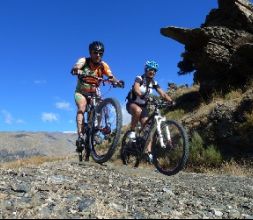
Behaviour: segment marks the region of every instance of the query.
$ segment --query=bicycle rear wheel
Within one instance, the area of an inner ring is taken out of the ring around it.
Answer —
[[[107,161],[112,157],[114,153],[119,140],[122,126],[122,114],[120,105],[117,100],[111,98],[107,98],[100,103],[96,108],[96,112],[93,117],[93,124],[90,137],[91,153],[93,159],[98,163],[103,163]]]
[[[121,153],[121,159],[124,165],[127,165],[133,167],[138,167],[140,162],[141,156],[140,156],[142,152],[139,152],[137,147],[136,145],[137,143],[132,142],[132,141],[129,137],[129,135],[131,131],[127,131],[123,137],[122,140],[121,150],[120,155]]]
[[[177,173],[184,168],[188,159],[189,154],[189,150],[188,137],[183,127],[177,122],[173,120],[168,120],[161,124],[161,132],[165,146],[166,147],[161,146],[157,132],[155,133],[155,137],[153,140],[152,151],[154,158],[153,162],[158,171],[166,175],[173,175]]]

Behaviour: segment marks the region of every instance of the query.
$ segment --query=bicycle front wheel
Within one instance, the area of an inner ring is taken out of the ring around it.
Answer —
[[[122,114],[120,105],[116,99],[108,98],[104,100],[97,106],[96,111],[93,117],[93,124],[91,133],[90,138],[91,154],[94,160],[98,163],[103,163],[107,161],[112,157],[114,153],[119,140],[122,126]]]
[[[177,122],[173,120],[167,120],[166,122],[162,122],[161,127],[161,136],[159,137],[157,132],[155,133],[155,137],[153,140],[152,151],[154,158],[153,162],[158,171],[166,175],[173,175],[177,173],[184,168],[188,159],[189,154],[189,150],[188,137],[184,128]],[[163,142],[163,147],[161,142]]]

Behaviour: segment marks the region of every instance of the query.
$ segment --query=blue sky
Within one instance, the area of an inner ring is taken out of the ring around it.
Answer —
[[[146,60],[156,60],[161,67],[157,75],[157,80],[163,89],[167,90],[168,81],[179,84],[192,83],[192,75],[178,76],[177,64],[181,59],[180,55],[184,50],[184,46],[175,41],[160,34],[160,28],[168,26],[174,26],[190,28],[197,28],[204,22],[211,9],[217,8],[217,0],[158,0],[154,1],[148,0],[128,0],[124,1],[110,0],[99,0],[93,1],[80,0],[0,0],[0,26],[1,30],[0,41],[0,131],[72,131],[76,130],[75,120],[76,108],[74,100],[74,92],[76,84],[76,78],[70,74],[70,70],[78,58],[84,56],[89,56],[88,48],[89,43],[94,40],[101,40],[105,46],[105,52],[103,60],[108,63],[116,78],[126,81],[126,89],[113,89],[108,91],[109,87],[103,88],[106,97],[116,97],[122,105],[125,121],[130,120],[125,111],[125,97],[133,82],[136,75],[143,73],[144,64]]]

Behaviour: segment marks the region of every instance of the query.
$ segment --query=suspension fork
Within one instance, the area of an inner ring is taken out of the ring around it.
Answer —
[[[109,115],[109,111],[107,107],[107,106],[104,108],[102,108],[102,112],[96,112],[95,110],[94,114],[95,113],[94,115],[95,119],[94,126],[96,126],[100,127],[102,122],[102,117],[104,114],[104,120],[105,126],[108,126],[109,122],[108,124]]]
[[[156,115],[155,118],[157,129],[158,136],[160,144],[162,148],[166,148],[166,144],[164,143],[164,139],[162,133],[162,122],[166,122],[166,118],[159,115]],[[171,138],[168,126],[165,127],[166,130],[167,140],[169,140],[170,142]]]
[[[109,110],[107,106],[105,106],[105,109],[103,109],[105,117],[105,124],[107,127],[108,123],[109,115]]]

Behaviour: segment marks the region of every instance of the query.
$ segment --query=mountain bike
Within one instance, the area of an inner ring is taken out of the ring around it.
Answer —
[[[147,147],[151,140],[152,142],[152,150],[153,160],[152,162],[159,172],[166,175],[173,175],[177,173],[184,168],[188,159],[189,153],[189,149],[188,138],[187,134],[185,130],[181,124],[174,120],[168,120],[161,115],[160,109],[164,108],[164,107],[172,109],[174,105],[169,105],[163,101],[152,98],[147,99],[147,104],[153,108],[146,122],[142,127],[138,126],[136,129],[136,140],[129,138],[130,131],[126,132],[122,139],[121,153],[121,157],[123,164],[135,167],[138,167],[141,160],[146,159],[147,157]]]
[[[122,113],[121,108],[119,103],[116,99],[112,98],[107,98],[103,99],[99,91],[98,93],[93,93],[86,96],[87,100],[87,105],[84,117],[84,119],[86,114],[87,119],[87,123],[83,123],[84,128],[83,129],[85,138],[81,141],[77,140],[76,143],[79,160],[81,163],[84,158],[87,162],[89,159],[91,153],[91,155],[95,162],[99,163],[103,163],[109,160],[113,155],[118,142],[120,137],[122,125]],[[92,77],[97,79],[104,84],[106,83],[112,84],[113,88],[119,87],[120,88],[124,88],[124,81],[113,82],[108,79],[105,79],[97,77]]]

